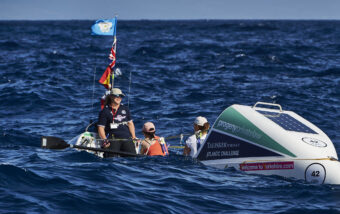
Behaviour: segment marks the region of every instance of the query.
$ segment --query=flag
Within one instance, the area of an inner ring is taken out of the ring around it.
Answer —
[[[93,24],[91,28],[92,30],[92,34],[95,35],[101,35],[114,36],[116,35],[116,31],[117,17],[116,17],[113,19],[97,20],[94,25]]]
[[[112,71],[110,66],[108,66],[105,71],[101,78],[100,77],[99,83],[103,84],[105,88],[110,89],[110,78]]]
[[[112,45],[110,53],[109,58],[112,61],[106,69],[99,81],[99,83],[103,84],[105,88],[110,89],[111,87],[110,81],[110,77],[112,77],[112,85],[113,87],[114,79],[114,74],[112,71],[115,65],[116,61],[116,32],[117,20],[117,16],[113,19],[101,20],[97,20],[95,24],[92,27],[92,34],[97,35],[105,35],[114,36],[114,41]]]
[[[113,45],[110,52],[109,59],[112,60],[112,61],[109,66],[110,66],[112,70],[115,65],[116,61],[116,42],[114,41]]]

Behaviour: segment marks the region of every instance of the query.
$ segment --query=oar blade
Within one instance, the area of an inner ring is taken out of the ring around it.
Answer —
[[[49,136],[42,136],[41,139],[41,146],[42,148],[51,149],[64,149],[69,147],[70,145],[62,139],[57,137]]]

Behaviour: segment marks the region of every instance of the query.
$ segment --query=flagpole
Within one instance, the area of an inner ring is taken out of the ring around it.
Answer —
[[[116,45],[117,47],[116,40],[116,33],[117,19],[117,15],[115,15],[115,22],[113,36],[114,34],[114,40],[112,44],[112,47],[114,48],[115,56],[117,52],[116,51]],[[111,75],[112,81],[111,90],[114,86],[114,71],[113,69]],[[115,57],[116,59],[116,56]]]

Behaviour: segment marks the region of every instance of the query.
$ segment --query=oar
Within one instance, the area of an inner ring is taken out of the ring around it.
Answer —
[[[169,146],[169,148],[181,149],[185,148],[185,146]]]
[[[165,137],[165,140],[173,139],[182,138],[184,136],[188,136],[193,134],[185,133],[187,134],[183,134],[171,136]]]
[[[41,147],[47,149],[64,149],[70,147],[70,148],[74,148],[99,152],[105,152],[119,155],[123,155],[129,157],[136,157],[143,156],[145,155],[141,155],[127,152],[110,150],[108,149],[96,148],[81,146],[77,145],[69,144],[61,138],[49,136],[42,136],[41,141]],[[110,140],[110,142],[121,141],[127,141],[125,140]]]

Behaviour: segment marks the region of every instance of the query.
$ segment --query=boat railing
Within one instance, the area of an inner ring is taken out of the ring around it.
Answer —
[[[256,104],[251,108],[257,108],[255,107],[260,108],[258,107],[256,106],[258,105],[271,106],[278,107],[280,112],[283,112],[281,105],[273,103],[260,102],[256,102]],[[273,108],[269,108],[267,109],[271,109]]]

